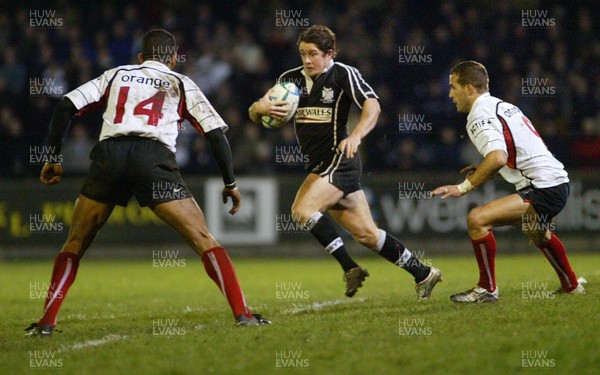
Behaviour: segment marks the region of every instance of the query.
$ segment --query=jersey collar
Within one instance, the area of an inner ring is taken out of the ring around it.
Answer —
[[[333,67],[334,63],[333,59],[332,59],[326,68],[317,76],[314,79],[309,76],[308,73],[307,74],[304,68],[301,71],[307,80],[311,80],[311,81],[316,79],[322,75],[327,72]]]
[[[469,113],[473,113],[474,110],[478,103],[486,98],[490,97],[492,95],[488,92],[481,94],[473,103],[473,104]]]
[[[146,60],[140,65],[147,66],[151,66],[156,68],[160,68],[161,66],[164,70],[164,68],[169,69],[166,65],[160,62],[152,60]]]

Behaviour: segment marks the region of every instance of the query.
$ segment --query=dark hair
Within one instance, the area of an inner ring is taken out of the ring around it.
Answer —
[[[144,60],[153,60],[167,63],[166,62],[170,60],[171,56],[176,53],[177,49],[174,35],[163,29],[152,29],[143,36],[141,50],[142,56]]]
[[[299,46],[301,42],[308,43],[312,43],[316,45],[318,49],[324,52],[333,51],[333,57],[335,57],[337,53],[336,46],[336,37],[334,33],[328,27],[321,25],[313,25],[301,33],[298,39],[297,44]]]
[[[489,91],[489,77],[486,69],[484,65],[475,61],[463,61],[452,68],[451,73],[457,77],[457,81],[461,86],[465,86],[466,84],[470,84],[475,87],[478,92],[485,92]]]

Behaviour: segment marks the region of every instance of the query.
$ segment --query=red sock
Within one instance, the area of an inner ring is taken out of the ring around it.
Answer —
[[[78,255],[68,252],[60,252],[55,259],[55,260],[49,288],[45,302],[43,315],[38,324],[39,326],[46,324],[56,325],[56,318],[61,305],[70,287],[75,279],[79,263]]]
[[[226,298],[233,312],[234,316],[243,315],[251,319],[252,315],[247,306],[232,263],[225,249],[221,247],[216,247],[203,252],[202,259],[206,271],[210,278],[215,282]]]
[[[566,255],[565,247],[558,237],[552,232],[551,239],[540,248],[556,272],[561,282],[561,286],[564,291],[569,292],[579,285],[575,274],[572,270]]]
[[[485,237],[475,240],[471,239],[476,256],[479,269],[479,279],[478,286],[492,292],[496,289],[495,274],[495,264],[496,242],[492,232],[490,231]]]

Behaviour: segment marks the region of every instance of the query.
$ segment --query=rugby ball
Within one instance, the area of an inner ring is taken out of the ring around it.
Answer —
[[[290,109],[288,113],[284,118],[280,120],[267,116],[261,116],[261,122],[264,127],[271,129],[280,127],[286,124],[294,115],[297,109],[300,97],[300,92],[297,86],[292,82],[279,82],[269,90],[269,100],[274,101],[285,101],[290,103]]]

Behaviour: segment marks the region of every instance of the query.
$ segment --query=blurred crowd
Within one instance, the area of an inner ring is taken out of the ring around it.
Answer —
[[[229,125],[228,137],[232,146],[237,175],[303,171],[302,163],[280,155],[297,152],[292,126],[270,131],[249,121],[246,108],[269,89],[281,72],[300,65],[296,42],[299,33],[310,24],[326,24],[338,35],[338,60],[358,68],[380,97],[382,112],[377,126],[363,142],[364,171],[432,170],[457,168],[480,160],[465,131],[465,114],[458,114],[448,96],[448,74],[453,65],[465,59],[481,61],[489,69],[491,94],[522,107],[554,154],[569,167],[599,167],[600,156],[600,8],[591,2],[527,2],[527,11],[506,0],[476,4],[470,1],[408,2],[375,0],[343,2],[313,1],[214,1],[200,3],[179,1],[127,2],[47,2],[35,7],[16,1],[0,8],[0,176],[36,176],[40,160],[32,156],[45,141],[54,107],[62,95],[117,65],[136,63],[142,36],[150,28],[161,27],[173,32],[177,39],[179,59],[176,69],[196,82]],[[100,132],[101,112],[74,119],[63,146],[64,166],[68,174],[86,173],[89,162],[88,155]],[[177,145],[177,158],[184,174],[213,173],[217,170],[206,142],[189,126],[184,126]],[[350,119],[350,127],[356,123],[359,113],[355,110]]]

